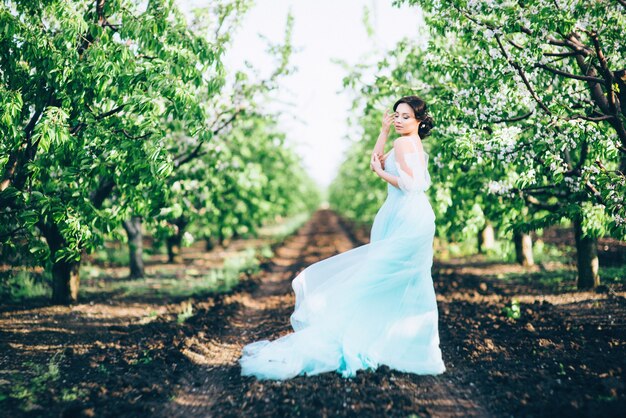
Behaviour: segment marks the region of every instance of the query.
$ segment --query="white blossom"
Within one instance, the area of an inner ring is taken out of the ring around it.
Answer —
[[[192,234],[190,232],[186,231],[185,231],[182,238],[183,244],[187,246],[192,244],[194,242],[194,238]]]
[[[494,47],[490,47],[488,51],[488,52],[492,59],[493,58],[498,58],[500,55],[500,51],[499,49]]]
[[[507,193],[508,193],[511,188],[511,186],[505,183],[506,182],[490,180],[487,185],[487,193],[490,194],[494,194],[501,195]]]

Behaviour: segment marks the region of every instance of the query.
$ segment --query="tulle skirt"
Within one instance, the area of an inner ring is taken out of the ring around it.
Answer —
[[[295,308],[290,318],[294,332],[272,341],[262,340],[245,345],[239,360],[242,375],[255,376],[260,379],[282,380],[301,375],[313,375],[334,370],[344,377],[353,377],[359,369],[372,369],[385,365],[396,370],[421,374],[439,374],[446,371],[439,346],[438,311],[431,273],[435,227],[435,215],[425,193],[403,194],[399,191],[389,194],[375,217],[369,243],[312,264],[295,277],[292,284],[295,295]]]

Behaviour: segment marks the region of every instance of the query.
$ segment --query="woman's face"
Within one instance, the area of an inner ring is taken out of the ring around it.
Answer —
[[[419,121],[415,118],[413,110],[408,104],[404,103],[400,103],[396,108],[394,116],[394,126],[396,130],[399,134],[417,134],[418,131]]]

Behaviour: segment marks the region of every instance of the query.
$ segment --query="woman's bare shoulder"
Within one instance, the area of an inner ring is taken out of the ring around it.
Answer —
[[[417,141],[409,137],[400,136],[393,141],[393,147],[402,151],[410,152],[416,149],[423,149],[421,141],[417,140]]]
[[[413,148],[413,142],[410,138],[402,137],[403,136],[399,137],[393,141],[393,147],[394,149],[398,149],[402,151],[408,150],[412,150]]]
[[[416,137],[410,136],[412,137],[404,136],[398,136],[393,142],[393,143],[400,142],[421,142],[421,139]]]

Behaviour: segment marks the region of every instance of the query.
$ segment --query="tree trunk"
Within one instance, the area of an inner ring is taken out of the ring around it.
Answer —
[[[494,234],[494,230],[492,224],[488,221],[483,228],[479,231],[478,238],[478,253],[484,253],[488,249],[494,248],[495,243]]]
[[[578,274],[577,285],[578,289],[587,289],[594,288],[600,284],[599,271],[599,262],[597,252],[597,238],[589,236],[583,236],[581,219],[578,217],[573,220],[577,253],[577,266]]]
[[[168,263],[178,263],[182,261],[182,258],[180,252],[180,248],[182,240],[181,235],[177,234],[167,238],[167,243]]]
[[[48,244],[50,251],[50,258],[52,262],[53,292],[52,299],[52,303],[68,305],[78,300],[79,284],[80,284],[79,275],[80,261],[72,261],[64,260],[54,261],[59,250],[65,246],[66,242],[55,224],[46,224],[40,221],[37,225],[42,232]]]
[[[53,282],[53,289],[52,302],[55,304],[59,304],[68,305],[78,300],[79,282],[80,284],[79,275],[80,262],[63,260],[54,263],[52,268]]]
[[[122,223],[128,237],[129,253],[129,263],[130,271],[129,278],[143,278],[145,274],[144,270],[143,253],[142,219],[138,216],[132,216],[131,218],[126,220]]]
[[[230,238],[226,236],[220,228],[218,231],[217,244],[224,248],[225,248],[229,245],[230,241]]]
[[[514,240],[516,255],[516,259],[518,263],[524,266],[530,266],[534,265],[534,261],[532,249],[532,239],[530,235],[525,233],[519,232],[514,232]]]
[[[168,262],[173,263],[177,263],[182,262],[181,247],[183,234],[188,223],[186,219],[182,216],[171,222],[178,228],[175,234],[167,238]]]
[[[205,238],[205,250],[208,251],[212,251],[215,247],[216,243],[213,237],[209,236]]]

